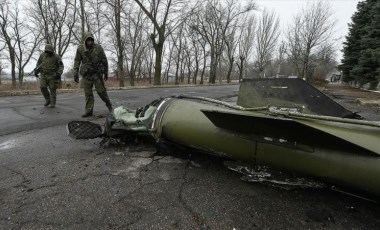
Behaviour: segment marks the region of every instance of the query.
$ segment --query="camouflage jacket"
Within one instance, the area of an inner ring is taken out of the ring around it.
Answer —
[[[61,58],[58,54],[54,53],[50,54],[44,53],[42,53],[39,58],[37,62],[36,69],[36,71],[42,74],[43,76],[48,75],[55,76],[57,73],[62,74],[63,72],[64,66]]]
[[[77,49],[74,61],[73,72],[74,76],[78,76],[78,73],[84,76],[94,74],[108,74],[108,62],[104,51],[101,45],[95,44],[90,48],[86,47],[85,44],[80,44]],[[84,41],[89,37],[93,38],[92,34],[87,34],[87,36],[84,36]]]

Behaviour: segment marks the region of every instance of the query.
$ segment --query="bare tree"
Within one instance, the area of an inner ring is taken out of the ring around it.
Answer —
[[[35,29],[36,27],[31,24],[24,22],[26,22],[25,18],[22,18],[17,2],[15,2],[14,13],[12,20],[14,21],[14,25],[13,32],[14,30],[15,50],[16,64],[18,71],[18,76],[19,84],[21,85],[23,84],[24,72],[25,67],[29,64],[30,61],[33,57],[35,51],[43,39],[41,31]]]
[[[6,48],[8,52],[11,68],[12,88],[16,88],[16,53],[13,40],[12,39],[14,35],[12,29],[14,25],[15,24],[11,21],[12,13],[10,8],[10,4],[8,1],[4,1],[0,6],[0,24],[1,36],[4,41]]]
[[[203,38],[207,43],[210,49],[210,73],[209,82],[215,83],[216,76],[217,60],[219,59],[222,41],[222,32],[220,24],[222,16],[221,7],[220,1],[208,0],[206,3],[206,7],[202,7],[198,13],[196,14],[198,18],[196,24],[192,25],[192,29],[198,32]]]
[[[244,18],[243,23],[241,27],[239,38],[238,46],[238,50],[239,62],[237,62],[237,64],[239,71],[239,82],[244,76],[244,75],[246,68],[245,68],[247,61],[250,57],[251,52],[253,47],[253,42],[255,37],[256,23],[256,19],[254,15],[250,15],[250,16]]]
[[[147,52],[144,52],[143,55],[143,59],[145,63],[145,74],[149,75],[148,76],[148,81],[150,85],[152,82],[153,63],[154,55],[154,51],[151,49],[147,49]]]
[[[109,7],[105,0],[79,0],[80,2],[81,12],[80,10],[81,24],[80,32],[81,37],[76,37],[76,40],[82,42],[83,40],[82,36],[84,31],[90,31],[94,36],[96,41],[100,42],[104,41],[103,36],[108,33],[109,29],[109,21],[105,15],[109,12],[107,8]],[[103,47],[108,50],[107,44],[102,43]]]
[[[328,44],[321,46],[316,52],[315,56],[316,60],[315,59],[316,65],[316,70],[314,71],[314,75],[316,80],[325,80],[326,75],[332,71],[334,70],[334,69],[337,65],[335,54],[336,54],[336,48],[335,44]]]
[[[206,49],[207,42],[204,38],[198,40],[199,44],[201,45],[203,58],[203,63],[201,72],[200,83],[201,85],[204,84],[205,70],[206,72],[207,64],[207,60],[210,55],[210,52]]]
[[[184,31],[182,36],[184,40],[184,58],[186,63],[188,75],[188,83],[197,84],[197,78],[200,71],[200,64],[202,57],[202,43],[205,43],[204,42],[202,38],[198,33],[194,33],[194,32],[189,25],[191,25],[191,22],[186,22],[186,25],[183,30]],[[191,21],[191,17],[187,20]]]
[[[192,79],[192,74],[194,67],[194,63],[195,61],[193,53],[191,47],[191,41],[187,38],[185,36],[184,51],[184,60],[187,71],[188,78],[187,83],[189,84],[194,82]]]
[[[112,28],[112,34],[114,34],[113,38],[114,50],[116,51],[117,61],[116,60],[117,70],[116,70],[120,88],[121,87],[124,87],[124,53],[126,44],[124,28],[126,28],[122,24],[125,18],[124,9],[126,1],[124,0],[104,0],[110,8],[109,12],[112,17],[111,18],[108,14],[104,14],[108,21]]]
[[[193,26],[197,24],[197,17],[195,14],[191,14],[187,20],[186,21],[186,37],[190,38],[191,40],[191,50],[194,61],[193,83],[197,85],[197,80],[199,71],[201,75],[200,84],[203,84],[203,79],[206,66],[207,57],[206,56],[207,51],[206,50],[206,41],[201,34],[197,32],[197,31]],[[202,59],[204,64],[202,68],[203,69],[200,69],[202,65],[201,63]]]
[[[2,50],[6,47],[4,46],[0,46],[0,85],[2,84],[1,79],[2,81],[2,75],[3,71],[6,67],[6,66],[3,61],[2,56],[2,52],[1,54]],[[1,38],[0,40],[1,42]]]
[[[309,81],[313,81],[312,68],[313,64],[311,58],[319,48],[319,47],[324,46],[335,40],[332,37],[332,33],[336,23],[336,21],[332,19],[333,13],[330,6],[327,2],[319,1],[307,5],[294,17],[293,21],[289,26],[287,33],[287,41],[289,49],[289,57],[296,67],[298,73],[298,77],[303,78]]]
[[[28,25],[27,20],[21,17],[18,1],[12,3],[5,1],[0,6],[0,36],[4,42],[6,47],[11,68],[12,83],[12,87],[15,88],[16,86],[16,67],[18,71],[18,80],[20,85],[22,85],[24,76],[24,69],[31,59],[34,51],[41,40],[40,35],[36,30]]]
[[[192,43],[191,36],[187,36],[189,35],[188,27],[186,25],[188,24],[182,24],[177,31],[176,35],[177,34],[175,42],[177,50],[177,70],[179,66],[180,72],[180,82],[184,84],[185,76],[186,74],[187,76],[187,83],[193,82],[192,77],[192,73],[194,68],[193,63],[194,65],[194,58],[193,47]],[[177,72],[176,75],[176,79],[178,75],[178,73]]]
[[[184,30],[184,25],[186,24],[181,24],[181,25],[176,33],[172,33],[170,37],[173,45],[173,48],[171,54],[172,55],[175,62],[175,85],[178,85],[180,81],[181,67],[183,62],[184,56],[183,54],[184,50],[184,40],[183,36]]]
[[[175,45],[175,43],[176,42],[172,41],[174,35],[172,34],[171,35],[169,38],[171,39],[166,42],[166,46],[169,53],[164,57],[166,63],[165,70],[164,78],[163,76],[162,81],[164,83],[168,83],[169,81],[170,75],[171,73],[172,63],[175,62],[175,57],[176,49],[174,49]]]
[[[287,48],[286,46],[286,42],[284,41],[282,41],[279,46],[278,49],[277,60],[277,64],[276,62],[277,68],[276,77],[279,77],[281,73],[281,69],[284,62]]]
[[[127,14],[126,37],[126,52],[124,52],[127,69],[128,75],[130,78],[130,85],[134,87],[136,76],[140,76],[145,53],[148,52],[148,46],[150,43],[149,37],[147,37],[145,32],[147,29],[146,23],[147,19],[144,13],[140,8],[136,9],[135,7],[131,6]]]
[[[32,23],[29,23],[20,11],[20,6],[17,1],[12,3],[6,2],[0,6],[1,14],[0,18],[1,33],[7,47],[11,67],[12,81],[12,87],[16,87],[16,67],[18,74],[18,81],[20,85],[22,85],[24,76],[24,70],[32,58],[36,49],[42,40],[41,34]]]
[[[223,39],[226,46],[225,50],[227,59],[228,61],[228,69],[226,79],[227,79],[227,83],[230,83],[231,81],[231,75],[233,68],[235,60],[235,56],[237,47],[237,39],[236,35],[238,27],[237,24],[238,24],[238,20],[236,20],[232,23],[234,24],[228,29],[224,35],[224,39]]]
[[[224,2],[220,0],[207,0],[197,13],[197,21],[193,26],[192,24],[192,29],[198,32],[207,42],[210,49],[210,74],[209,83],[215,83],[216,77],[216,72],[219,60],[221,56],[226,32],[233,24],[233,21],[240,15],[255,9],[256,6],[253,2],[248,4],[243,7],[239,4],[237,0],[228,0]]]
[[[180,12],[186,9],[184,0],[163,0],[165,1],[158,0],[150,1],[150,4],[147,6],[143,4],[143,1],[139,0],[134,0],[140,7],[144,12],[150,20],[154,27],[153,31],[150,35],[151,40],[155,51],[155,62],[154,85],[161,85],[162,58],[165,40],[177,27],[181,22],[182,24],[182,19],[179,19],[185,14]]]
[[[191,42],[192,46],[192,50],[194,58],[194,65],[193,81],[192,79],[193,84],[197,84],[197,79],[200,68],[200,62],[202,57],[201,46],[199,42],[197,44],[196,40],[192,39]],[[203,84],[203,81],[202,82]]]
[[[196,35],[192,34],[191,35],[191,43],[192,47],[191,49],[193,54],[194,60],[194,64],[193,81],[192,79],[193,84],[197,84],[197,80],[200,69],[200,63],[202,59],[202,58],[207,59],[201,54],[203,54],[202,49],[204,43],[205,45],[205,41],[200,37],[196,37]],[[203,75],[202,77],[202,82],[201,80],[200,84],[203,84]],[[189,30],[188,33],[191,33]]]
[[[196,14],[198,18],[196,24],[192,25],[192,29],[198,32],[204,39],[207,43],[210,49],[210,72],[209,83],[215,83],[216,77],[216,70],[218,62],[217,62],[220,56],[222,45],[221,47],[222,41],[222,31],[220,23],[222,20],[222,14],[224,17],[224,13],[222,13],[222,7],[220,1],[216,0],[206,0],[206,6],[201,8]]]
[[[45,42],[51,44],[55,49],[58,55],[63,56],[67,51],[73,39],[73,29],[76,22],[77,13],[76,4],[76,0],[72,3],[69,1],[60,1],[42,0],[32,1],[30,16],[41,31],[43,31]]]
[[[280,35],[279,23],[279,19],[274,12],[270,12],[265,9],[264,10],[258,24],[256,40],[256,60],[259,76],[260,78],[264,77],[265,73],[265,68],[269,63],[273,56],[279,35]]]
[[[85,0],[79,0],[80,10],[79,12],[81,25],[80,30],[80,36],[77,36],[76,33],[73,33],[77,41],[82,42],[84,39],[84,37],[83,37],[86,30],[86,23],[85,8]]]

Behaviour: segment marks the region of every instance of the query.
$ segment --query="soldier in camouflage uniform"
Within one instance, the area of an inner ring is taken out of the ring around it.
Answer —
[[[45,99],[45,103],[44,106],[49,106],[50,108],[54,108],[56,103],[56,92],[64,67],[63,63],[60,56],[54,52],[53,46],[46,43],[44,53],[41,54],[36,64],[35,73],[38,78],[38,74],[41,74],[40,84],[40,88],[43,95]]]
[[[94,44],[94,38],[91,33],[84,33],[84,44],[79,45],[77,49],[74,61],[73,73],[75,82],[79,83],[79,79],[78,72],[82,77],[86,101],[86,105],[85,107],[86,111],[81,117],[88,117],[93,115],[94,99],[93,92],[93,88],[94,84],[98,95],[105,103],[107,107],[110,112],[112,111],[112,105],[107,93],[104,83],[108,78],[108,63],[102,46],[98,44]]]

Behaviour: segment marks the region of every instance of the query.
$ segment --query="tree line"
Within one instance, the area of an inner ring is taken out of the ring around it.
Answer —
[[[366,0],[358,3],[357,10],[352,17],[352,23],[349,24],[349,33],[346,37],[346,41],[344,43],[342,64],[339,66],[343,73],[343,81],[352,83],[362,87],[366,85],[367,88],[376,89],[377,86],[380,80],[380,2],[376,0]]]
[[[110,67],[117,78],[120,86],[124,86],[127,78],[131,86],[143,78],[155,85],[166,83],[173,77],[175,84],[185,83],[202,84],[206,81],[213,83],[224,80],[230,82],[234,79],[239,80],[243,78],[261,78],[285,75],[295,75],[309,81],[324,77],[337,64],[335,59],[336,49],[336,40],[333,35],[335,23],[330,5],[324,1],[308,1],[285,28],[281,28],[279,18],[275,12],[263,8],[252,1],[228,0],[200,0],[194,1],[174,0],[36,0],[0,0],[0,72],[6,66],[11,70],[12,87],[22,83],[25,75],[24,69],[31,61],[36,59],[46,43],[51,44],[60,56],[65,57],[70,49],[81,43],[84,31],[89,31],[94,34],[96,41],[102,44],[109,56]]]

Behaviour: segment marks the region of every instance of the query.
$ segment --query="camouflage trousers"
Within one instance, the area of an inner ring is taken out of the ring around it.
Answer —
[[[47,75],[42,75],[40,81],[40,86],[41,92],[44,97],[46,101],[50,101],[54,103],[51,104],[55,104],[56,100],[56,97],[57,93],[56,93],[58,86],[58,79],[55,78],[55,76]],[[50,93],[49,91],[50,89]]]
[[[82,80],[85,94],[86,103],[85,108],[87,113],[92,113],[93,111],[94,103],[93,86],[95,86],[95,89],[100,98],[104,101],[107,107],[107,108],[111,108],[112,106],[111,102],[107,94],[107,90],[106,90],[102,76],[99,74],[92,74],[94,75],[90,75],[84,76]]]

